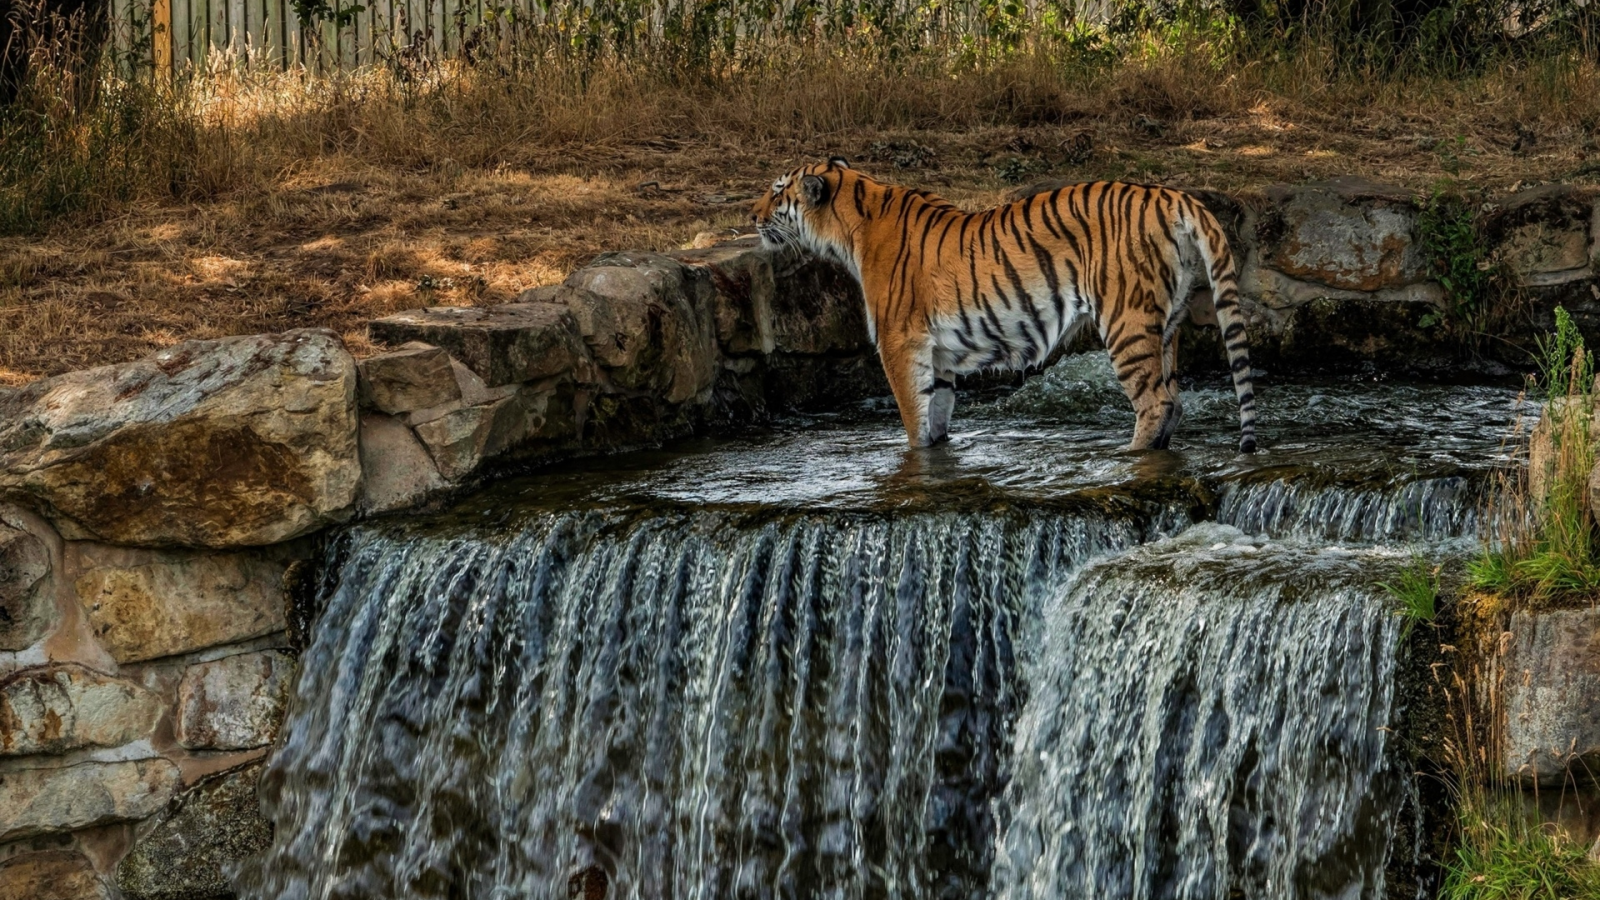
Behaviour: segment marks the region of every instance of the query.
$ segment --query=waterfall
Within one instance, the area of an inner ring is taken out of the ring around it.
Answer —
[[[1433,542],[1478,535],[1486,488],[1484,476],[1450,475],[1347,484],[1306,477],[1260,478],[1227,481],[1220,486],[1216,520],[1252,534],[1319,539],[1344,542],[1425,541]]]
[[[1039,652],[1023,666],[1031,694],[1019,720],[994,887],[1002,898],[1173,898],[1271,897],[1280,899],[1381,897],[1400,784],[1385,755],[1391,713],[1398,621],[1373,588],[1374,573],[1394,564],[1395,553],[1264,542],[1225,526],[1202,523],[1180,536],[1087,566],[1048,604]]]
[[[494,528],[432,523],[358,526],[335,554],[338,577],[305,656],[290,721],[262,789],[276,827],[275,845],[237,880],[241,896],[256,898],[566,898],[568,875],[591,864],[610,872],[612,898],[837,897],[1226,897],[1231,885],[1254,897],[1376,896],[1389,836],[1383,731],[1390,712],[1395,622],[1369,588],[1380,552],[1262,543],[1218,524],[1191,527],[1171,509],[1121,517],[1001,506],[959,513],[786,512],[687,508],[547,512]]]
[[[247,898],[564,898],[567,873],[594,863],[612,873],[611,897],[982,897],[993,852],[994,804],[1004,783],[1013,718],[1025,700],[1016,660],[1042,602],[1084,559],[1153,539],[1155,521],[1007,511],[903,515],[686,512],[575,512],[538,515],[512,536],[466,529],[438,535],[398,526],[356,528],[306,656],[286,738],[274,758],[263,792],[276,823],[276,844],[239,885]]]

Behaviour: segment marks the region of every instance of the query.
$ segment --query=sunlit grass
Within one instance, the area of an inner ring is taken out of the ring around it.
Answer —
[[[1556,332],[1541,344],[1539,387],[1546,400],[1543,418],[1528,436],[1517,467],[1504,476],[1498,486],[1493,515],[1501,532],[1468,567],[1475,587],[1515,602],[1538,605],[1577,599],[1590,603],[1600,590],[1600,569],[1594,511],[1591,507],[1590,480],[1596,465],[1594,422],[1596,387],[1593,360],[1568,312],[1556,308]]]

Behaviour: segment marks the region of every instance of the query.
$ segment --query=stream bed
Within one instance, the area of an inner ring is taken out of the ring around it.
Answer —
[[[1260,454],[1238,456],[1233,392],[1220,382],[1185,391],[1186,418],[1169,452],[1123,454],[1133,418],[1102,353],[1071,357],[1019,388],[958,405],[949,445],[908,452],[891,401],[781,423],[757,433],[581,462],[498,483],[438,514],[355,525],[331,550],[329,587],[263,793],[277,827],[273,848],[237,879],[247,898],[567,898],[573,873],[596,866],[614,898],[1356,898],[1416,895],[1385,881],[1392,861],[1415,851],[1401,822],[1415,813],[1414,789],[1393,744],[1400,621],[1378,583],[1415,558],[1468,551],[1512,419],[1533,413],[1512,387],[1363,383],[1269,383],[1260,390]]]

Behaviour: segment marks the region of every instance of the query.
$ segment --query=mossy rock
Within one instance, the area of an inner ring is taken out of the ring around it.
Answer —
[[[206,777],[172,801],[164,815],[138,841],[116,870],[116,884],[128,900],[217,900],[235,897],[230,878],[235,865],[250,856],[263,851],[272,843],[273,827],[260,811],[256,787],[266,763],[257,761]]]

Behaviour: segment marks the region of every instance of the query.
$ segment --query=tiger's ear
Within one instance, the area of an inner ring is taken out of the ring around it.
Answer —
[[[828,159],[829,166],[834,166],[839,168],[848,169],[850,168],[848,160],[841,156],[833,156]]]
[[[813,207],[818,207],[822,205],[828,200],[829,192],[829,187],[826,180],[816,175],[805,175],[801,182],[802,193],[808,204]]]

